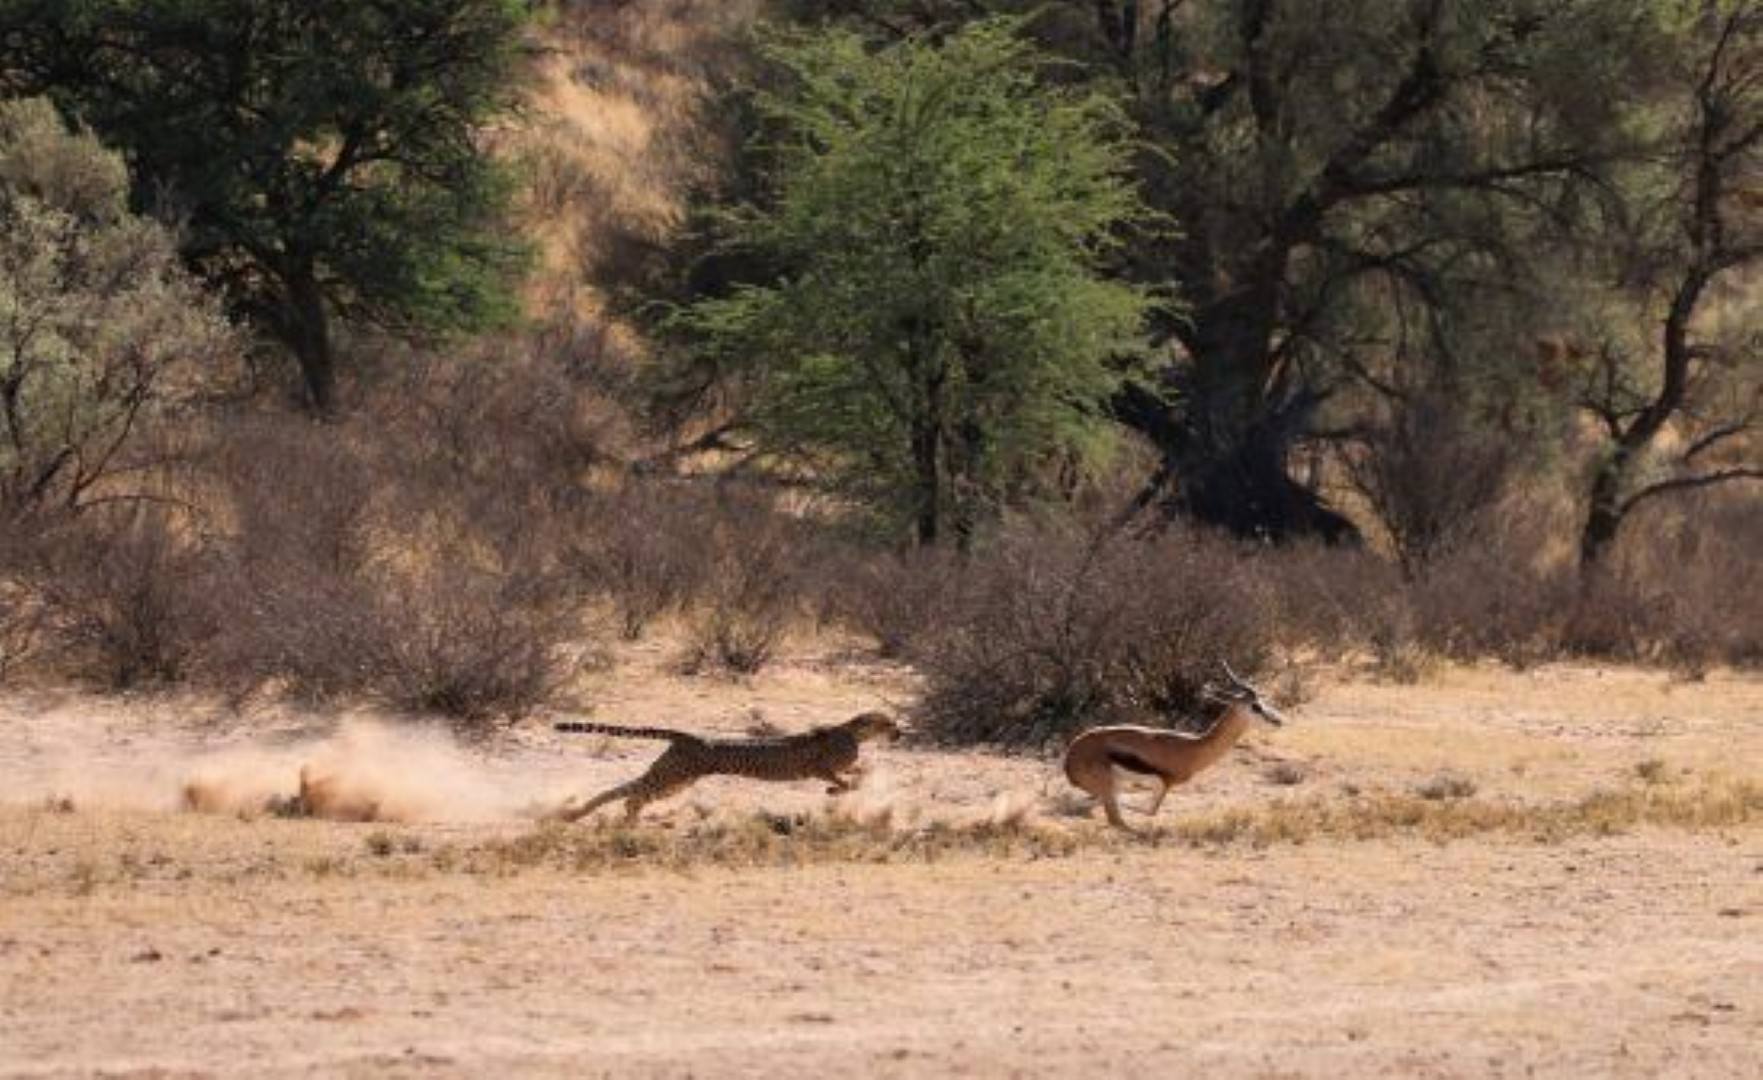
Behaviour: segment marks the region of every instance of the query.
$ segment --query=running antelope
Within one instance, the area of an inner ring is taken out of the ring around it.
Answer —
[[[1205,732],[1196,734],[1135,725],[1113,725],[1087,729],[1068,745],[1064,759],[1064,771],[1071,783],[1100,800],[1110,824],[1132,832],[1120,813],[1116,767],[1153,778],[1160,786],[1145,812],[1154,816],[1172,786],[1186,781],[1221,757],[1238,741],[1257,716],[1278,727],[1284,718],[1261,698],[1259,692],[1236,675],[1227,663],[1220,661],[1231,685],[1223,690],[1208,686],[1203,693],[1207,700],[1226,707]]]

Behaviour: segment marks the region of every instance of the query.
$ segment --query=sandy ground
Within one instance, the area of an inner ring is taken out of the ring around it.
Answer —
[[[628,862],[615,869],[485,861],[470,854],[534,835],[530,807],[627,777],[655,753],[654,745],[555,736],[538,722],[476,747],[365,714],[338,716],[262,708],[239,715],[196,702],[21,694],[0,705],[0,1076],[659,1076],[1208,1074],[1214,1076],[1751,1076],[1763,1069],[1763,823],[1538,839],[1502,832],[1437,845],[1415,837],[1199,847],[1114,841],[1077,809],[1044,761],[888,747],[877,754],[868,799],[888,808],[896,828],[997,816],[1003,803],[1079,840],[1061,858],[965,851],[937,860],[669,870]],[[1763,778],[1763,679],[1726,675],[1684,684],[1654,673],[1555,666],[1528,673],[1451,669],[1413,688],[1323,678],[1283,730],[1263,732],[1166,804],[1167,821],[1297,797],[1347,799],[1367,790],[1405,791],[1446,769],[1472,783],[1475,799],[1542,805],[1640,781],[1688,785],[1709,777]],[[738,731],[759,720],[791,730],[911,696],[907,674],[835,655],[804,654],[747,685],[669,675],[663,649],[625,654],[595,695],[602,718]],[[642,827],[682,833],[720,815],[825,809],[819,790],[715,781],[663,807]],[[287,820],[236,811],[294,786],[303,763],[370,791],[392,824]],[[224,793],[225,813],[190,813],[177,807],[192,779]]]

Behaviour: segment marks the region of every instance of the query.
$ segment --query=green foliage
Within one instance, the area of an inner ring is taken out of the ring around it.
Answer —
[[[762,450],[861,500],[890,524],[915,523],[920,541],[934,542],[947,521],[964,535],[991,507],[1041,490],[1053,467],[1092,463],[1108,442],[1102,406],[1139,350],[1150,294],[1102,275],[1124,229],[1149,221],[1130,179],[1128,122],[1114,100],[1096,92],[1049,89],[1037,81],[1046,61],[1021,39],[1014,20],[978,23],[936,44],[913,40],[878,49],[853,33],[779,34],[762,46],[779,80],[756,94],[770,188],[764,205],[735,207],[717,217],[722,249],[751,257],[772,271],[765,279],[695,302],[670,323],[691,344],[696,361],[741,382],[746,392],[742,422],[757,435]]]
[[[1138,157],[1140,186],[1152,207],[1181,223],[1181,232],[1140,237],[1126,251],[1138,280],[1176,282],[1189,310],[1152,328],[1157,338],[1180,343],[1154,379],[1132,381],[1117,403],[1118,415],[1163,451],[1162,469],[1145,498],[1166,495],[1168,508],[1256,537],[1347,536],[1353,527],[1290,477],[1287,465],[1298,445],[1358,430],[1390,409],[1448,387],[1477,416],[1528,438],[1559,429],[1560,411],[1539,398],[1524,362],[1550,313],[1550,277],[1538,257],[1552,250],[1554,228],[1575,221],[1598,199],[1612,161],[1643,149],[1629,90],[1662,56],[1659,0],[1337,0],[1328,4],[1254,0],[1115,0],[1052,5],[1030,0],[791,1],[790,11],[931,35],[948,33],[981,11],[1032,10],[1029,30],[1053,52],[1081,63],[1072,77],[1121,88],[1144,141],[1166,152]]]
[[[1763,271],[1763,183],[1763,4],[1755,0],[1703,3],[1678,0],[1657,5],[1666,44],[1631,97],[1636,129],[1645,133],[1648,150],[1613,169],[1604,216],[1571,247],[1579,287],[1562,287],[1557,319],[1575,348],[1563,351],[1560,375],[1606,439],[1589,484],[1587,517],[1581,539],[1581,564],[1590,570],[1602,561],[1631,509],[1654,498],[1711,486],[1763,481],[1763,451],[1753,433],[1763,409],[1763,306],[1756,301],[1758,273]]]
[[[157,223],[128,214],[125,207],[127,173],[120,158],[87,133],[69,133],[46,99],[0,101],[0,509],[15,516],[39,508],[76,508],[98,494],[128,454],[144,420],[192,382],[195,373],[231,355],[235,342],[215,303],[178,264],[173,236]]]
[[[328,404],[331,359],[325,309],[408,333],[481,327],[513,315],[508,279],[521,254],[498,224],[509,186],[483,147],[484,126],[513,107],[525,5],[515,0],[407,0],[398,4],[317,0],[0,0],[0,23],[21,28],[4,39],[0,70],[14,86],[47,93],[126,153],[135,172],[137,204],[164,201],[186,221],[185,254],[206,277],[224,286],[237,305],[294,348],[318,405]]]

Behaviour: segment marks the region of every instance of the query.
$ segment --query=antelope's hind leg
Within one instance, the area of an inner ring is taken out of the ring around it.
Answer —
[[[1096,799],[1101,806],[1110,825],[1128,832],[1135,831],[1126,822],[1121,814],[1116,779],[1111,768],[1105,765],[1099,769],[1092,763],[1068,770],[1068,778],[1073,785]]]
[[[1158,781],[1158,788],[1144,812],[1148,816],[1156,815],[1162,803],[1172,787],[1172,783],[1167,779],[1159,777]]]
[[[1125,821],[1121,811],[1118,789],[1109,776],[1094,788],[1085,787],[1099,802],[1110,825],[1130,833],[1137,831]]]
[[[1135,829],[1125,821],[1120,809],[1118,797],[1111,788],[1106,794],[1099,796],[1102,805],[1107,819],[1111,825],[1129,833],[1137,833]]]

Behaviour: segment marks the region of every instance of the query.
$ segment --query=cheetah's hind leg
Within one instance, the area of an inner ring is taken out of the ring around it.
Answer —
[[[633,794],[640,783],[640,779],[623,784],[601,793],[579,805],[574,805],[574,799],[566,800],[563,804],[546,816],[546,820],[565,822],[576,822],[607,803]]]

